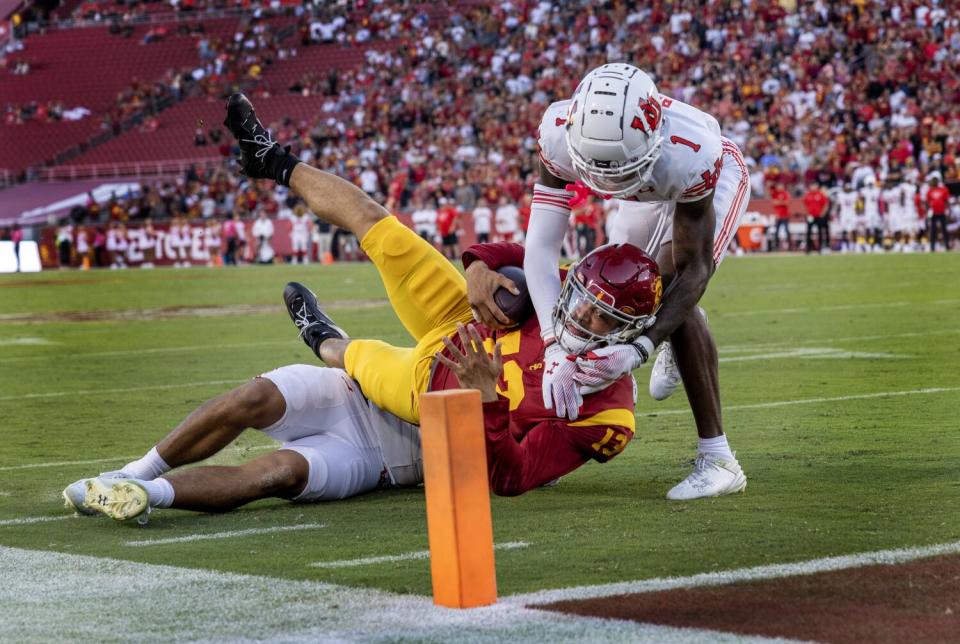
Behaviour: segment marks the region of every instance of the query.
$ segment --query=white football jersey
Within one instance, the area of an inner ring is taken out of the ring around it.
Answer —
[[[662,113],[661,135],[663,139],[661,154],[654,165],[649,182],[628,200],[658,202],[665,201],[688,202],[700,200],[713,190],[722,167],[722,147],[720,126],[715,118],[688,104],[659,94]],[[539,130],[540,158],[547,170],[558,178],[575,182],[578,176],[571,162],[566,143],[566,129],[571,100],[552,103],[545,112]]]
[[[917,188],[914,184],[907,182],[902,182],[897,187],[903,196],[903,209],[906,216],[915,217],[917,216],[916,200]]]
[[[836,200],[839,210],[839,216],[842,218],[854,218],[856,215],[859,196],[856,191],[848,191],[840,190],[836,196]]]
[[[866,186],[861,189],[860,194],[863,200],[863,210],[866,217],[875,217],[879,215],[879,204],[881,192],[880,187],[875,186]]]
[[[899,217],[903,211],[902,200],[902,194],[899,186],[884,189],[882,192],[882,198],[886,206],[886,213],[888,217]]]

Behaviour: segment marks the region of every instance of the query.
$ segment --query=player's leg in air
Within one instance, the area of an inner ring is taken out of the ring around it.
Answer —
[[[227,511],[256,500],[273,497],[302,502],[337,500],[372,490],[385,484],[418,484],[419,435],[412,426],[407,426],[371,407],[355,384],[342,370],[302,365],[294,365],[273,370],[200,406],[143,457],[116,471],[70,484],[63,494],[67,506],[83,514],[104,514],[119,521],[139,517],[152,508],[174,508],[208,512]],[[201,466],[171,473],[173,469],[212,457],[233,441],[247,428],[255,428],[281,443],[281,448],[238,466]],[[385,457],[379,436],[385,428],[396,437],[391,457]],[[405,448],[407,460],[397,456]],[[385,459],[394,462],[387,470]]]
[[[319,218],[354,234],[380,274],[392,306],[404,326],[417,343],[417,347],[399,348],[377,340],[351,340],[320,308],[313,293],[303,285],[290,283],[284,293],[285,302],[305,341],[327,365],[343,367],[357,381],[373,404],[411,423],[419,422],[418,392],[425,391],[434,354],[442,348],[442,339],[455,332],[457,323],[472,321],[464,277],[432,245],[424,241],[356,186],[338,177],[304,164],[275,142],[259,121],[249,100],[237,93],[229,99],[225,124],[240,144],[242,169],[248,176],[272,179],[291,188]]]

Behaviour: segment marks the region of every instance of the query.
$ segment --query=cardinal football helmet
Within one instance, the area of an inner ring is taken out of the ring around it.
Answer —
[[[657,263],[639,247],[625,243],[604,245],[592,251],[570,267],[553,316],[554,333],[559,344],[571,354],[578,355],[602,345],[625,344],[633,341],[647,328],[653,324],[662,297],[662,281]],[[590,317],[598,313],[603,319],[600,325],[607,328],[602,332],[596,330],[598,325],[589,321]]]
[[[566,127],[566,142],[571,162],[582,182],[599,194],[616,198],[626,198],[638,191],[649,179],[661,151],[662,110],[656,86],[648,75],[636,67],[626,64],[607,64],[593,70],[581,81],[571,100]]]

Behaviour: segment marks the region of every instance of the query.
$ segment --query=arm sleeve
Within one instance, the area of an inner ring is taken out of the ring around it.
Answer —
[[[484,244],[475,244],[466,249],[462,255],[464,269],[468,268],[474,261],[482,261],[490,270],[496,270],[504,266],[513,266],[522,267],[524,262],[524,248],[521,244],[503,242]]]
[[[562,243],[568,229],[570,212],[568,201],[573,195],[569,191],[550,188],[536,183],[532,205],[530,220],[526,241],[526,251],[523,267],[528,285],[535,285],[530,292],[542,333],[552,334],[552,321],[553,309],[559,297],[561,285],[558,269]]]

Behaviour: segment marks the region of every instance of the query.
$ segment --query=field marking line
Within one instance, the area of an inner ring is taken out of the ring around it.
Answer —
[[[892,334],[864,335],[829,338],[821,338],[792,340],[788,342],[770,343],[761,343],[746,345],[726,345],[718,347],[719,353],[755,353],[769,350],[788,349],[794,348],[798,345],[809,344],[826,344],[846,342],[860,342],[904,338],[923,338],[933,336],[960,334],[960,328],[954,328],[924,332],[908,332]]]
[[[960,553],[960,540],[931,546],[892,549],[829,557],[791,563],[772,564],[717,572],[702,573],[684,577],[669,577],[568,588],[513,595],[501,599],[505,602],[523,604],[528,606],[563,601],[629,594],[656,592],[670,589],[725,585],[735,583],[806,575],[882,564],[886,565],[903,563],[934,556]]]
[[[0,520],[0,527],[34,524],[76,518],[76,514],[67,514],[60,516],[49,516],[27,517],[15,519]]]
[[[35,337],[21,337],[19,338],[10,338],[0,339],[0,347],[7,346],[42,346],[60,344],[59,342],[54,342],[43,338]],[[10,359],[6,359],[3,361],[7,362]]]
[[[83,395],[91,395],[117,393],[129,393],[147,391],[167,390],[183,388],[233,384],[239,384],[247,380],[219,380],[199,382],[181,383],[162,385],[153,385],[137,387],[85,390],[50,392],[30,394],[24,394],[0,397],[0,402],[7,401],[49,398]]]
[[[848,359],[852,358],[871,359],[905,359],[913,356],[889,353],[848,351],[834,348],[809,347],[769,353],[762,353],[747,355],[722,357],[718,359],[720,363],[768,360],[786,358],[817,359]]]
[[[141,457],[143,454],[132,456],[120,456],[86,460],[70,461],[62,461],[24,464],[13,466],[6,466],[0,467],[0,472],[28,469],[80,465],[126,461],[128,462]],[[274,449],[278,448],[280,444],[270,444],[245,447],[239,451],[256,451]],[[222,454],[221,450],[217,455]]]
[[[0,641],[56,641],[67,631],[76,639],[96,641],[130,631],[130,615],[136,615],[136,638],[151,641],[234,641],[279,640],[286,642],[355,642],[376,640],[437,642],[464,641],[539,643],[550,641],[628,642],[670,644],[784,643],[782,639],[743,636],[722,632],[559,614],[502,601],[494,605],[468,610],[452,610],[435,606],[429,596],[402,594],[370,588],[341,586],[325,582],[133,562],[119,559],[0,546],[0,564],[6,583],[0,585],[0,603],[4,608],[4,619],[0,621]],[[125,610],[91,611],[89,603],[76,601],[93,588],[101,602],[122,601]],[[184,597],[190,597],[189,611],[184,611]]]
[[[940,387],[910,390],[879,392],[842,396],[801,399],[737,405],[729,405],[724,407],[725,411],[761,409],[806,404],[815,404],[829,402],[840,402],[854,400],[956,392],[960,391],[960,387]],[[27,469],[91,464],[120,461],[128,461],[140,457],[140,455],[76,461],[62,461],[26,464],[0,467],[0,472]],[[640,417],[653,417],[671,415],[678,415],[692,413],[688,409],[674,409],[636,414]],[[276,445],[262,445],[243,449],[250,450],[259,450],[274,449]]]
[[[134,540],[123,542],[123,546],[138,547],[223,539],[275,533],[325,528],[327,524],[317,523],[286,526],[278,526],[266,528],[258,528],[210,533],[201,533],[176,537],[154,539]]]
[[[940,304],[948,302],[943,300],[932,302],[910,302],[904,301],[875,303],[853,304],[837,305],[818,307],[794,307],[786,308],[718,313],[719,317],[730,318],[764,315],[836,311],[914,306],[926,304]]]
[[[332,569],[353,567],[377,564],[413,560],[426,559],[430,558],[430,551],[426,550],[393,555],[377,556],[353,559],[308,563],[308,567],[327,569]],[[531,544],[522,541],[506,542],[494,545],[494,550],[509,550],[527,548]]]
[[[106,351],[81,353],[74,353],[70,355],[70,360],[74,362],[88,358],[117,357],[134,355],[138,356],[168,353],[189,352],[211,350],[220,350],[241,349],[249,347],[285,345],[291,344],[291,340],[267,341],[213,345],[213,344],[178,346],[180,347],[159,347],[139,349]],[[61,356],[52,356],[49,352],[41,355],[19,356],[4,359],[4,363],[33,360],[54,359],[61,359]],[[59,344],[46,340],[43,344]]]
[[[137,455],[135,456],[122,456],[97,459],[70,461],[62,461],[34,463],[0,467],[0,472],[39,468],[43,468],[104,463],[119,461],[131,461],[143,455]]]
[[[724,411],[763,409],[805,404],[815,404],[829,402],[840,402],[854,400],[931,394],[956,392],[960,391],[960,387],[939,387],[910,390],[880,392],[842,396],[813,398],[738,405],[730,405],[722,407]],[[663,415],[675,415],[692,413],[690,409],[674,409],[660,412],[650,412],[637,415],[644,417],[653,417]]]

